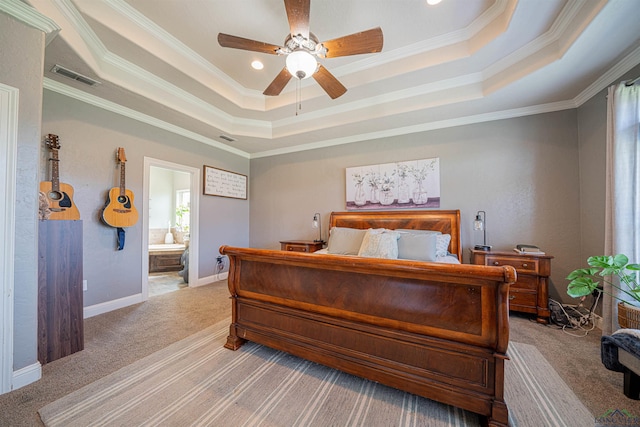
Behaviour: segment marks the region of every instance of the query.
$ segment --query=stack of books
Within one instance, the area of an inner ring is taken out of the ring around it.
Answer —
[[[540,249],[539,247],[532,245],[518,244],[514,249],[514,251],[520,254],[527,255],[545,255],[545,252],[541,250]]]

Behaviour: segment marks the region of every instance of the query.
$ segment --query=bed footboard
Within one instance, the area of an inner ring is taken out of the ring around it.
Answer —
[[[232,323],[225,347],[235,350],[248,340],[290,353],[306,359],[422,396],[471,411],[486,417],[489,425],[507,426],[508,412],[504,399],[504,364],[508,342],[508,287],[516,278],[513,267],[491,267],[467,265],[442,265],[433,263],[297,253],[223,246],[219,251],[230,258],[229,285],[232,301]]]

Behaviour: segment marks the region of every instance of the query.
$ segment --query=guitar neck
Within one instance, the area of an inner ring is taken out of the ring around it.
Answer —
[[[59,192],[60,188],[59,179],[59,161],[58,154],[57,150],[52,150],[52,156],[49,160],[51,165],[51,175],[52,191]]]
[[[120,197],[124,197],[126,195],[125,178],[125,162],[121,161],[120,164],[120,185],[119,189],[120,193]]]

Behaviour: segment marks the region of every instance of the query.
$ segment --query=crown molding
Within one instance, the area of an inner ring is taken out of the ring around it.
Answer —
[[[595,17],[598,13],[592,13],[587,16],[588,21],[576,22],[583,8],[589,7],[593,10],[600,11],[606,4],[606,0],[600,0],[596,3],[577,0],[570,0],[563,8],[558,17],[552,24],[549,30],[525,45],[486,68],[483,73],[486,80],[519,66],[526,68],[528,58],[535,62],[536,69],[541,68],[553,60],[562,57],[572,45],[568,43],[560,43],[561,38],[569,34],[573,35],[572,40],[575,40],[578,36]],[[535,57],[535,53],[542,52],[546,47],[549,51],[545,55],[546,61],[541,61]],[[506,80],[502,80],[502,86],[510,82]],[[529,73],[533,72],[529,69]]]
[[[552,23],[550,29],[524,46],[482,71],[370,97],[366,99],[335,105],[331,107],[273,121],[245,119],[231,115],[109,51],[86,22],[71,0],[45,0],[55,5],[62,15],[54,15],[62,22],[65,18],[72,26],[70,40],[92,55],[98,76],[109,76],[111,82],[144,97],[167,106],[231,135],[261,138],[266,140],[311,132],[313,127],[336,121],[357,126],[360,121],[375,120],[374,116],[382,111],[388,114],[400,114],[402,109],[412,111],[449,103],[454,96],[457,103],[462,99],[454,91],[466,90],[468,99],[476,99],[484,97],[482,86],[499,80],[500,73],[531,65],[539,69],[548,57],[561,57],[568,48],[570,43],[578,37],[606,4],[606,0],[599,0],[586,4],[580,0],[569,0]],[[640,63],[640,46],[573,99],[559,102],[516,109],[512,109],[399,127],[375,132],[366,132],[366,124],[358,127],[363,133],[295,146],[263,151],[251,154],[215,140],[47,78],[44,79],[44,88],[121,115],[249,159],[273,156],[357,142],[470,124],[576,108],[591,98],[616,79]],[[506,9],[511,13],[518,0],[497,0],[495,4],[465,29],[407,47],[407,55],[415,54],[418,47],[443,45],[463,37],[462,30],[479,32],[487,28],[486,22],[504,25],[501,15]],[[147,24],[122,0],[104,0],[119,13],[131,15],[130,19],[146,32],[164,42],[170,35],[153,32],[158,28],[146,29]],[[17,0],[0,0],[0,13],[14,6],[21,10],[30,7]],[[192,51],[184,55],[199,66],[209,64]],[[368,67],[368,59],[349,66]],[[435,93],[442,94],[442,98],[434,99]],[[389,55],[404,54],[395,50]],[[183,49],[178,43],[172,49]]]
[[[237,134],[240,127],[245,130],[243,135],[269,138],[272,132],[270,123],[265,121],[237,118],[206,102],[194,95],[142,68],[110,52],[97,36],[70,0],[52,0],[57,9],[77,33],[79,41],[70,36],[65,40],[73,46],[82,41],[92,57],[96,73],[103,80],[110,81],[128,90],[162,104],[168,104],[176,110],[220,129],[226,133]]]
[[[472,37],[494,24],[497,19],[506,13],[512,12],[513,8],[509,8],[510,3],[517,3],[518,0],[497,0],[494,4],[477,18],[468,26],[452,32],[399,48],[389,52],[380,52],[374,56],[332,69],[332,74],[338,77],[340,77],[350,74],[356,74],[372,68],[395,63],[399,61],[430,52],[460,43],[468,42]],[[467,46],[467,55],[471,53]],[[292,89],[286,91],[294,91]]]
[[[379,96],[373,96],[366,99],[331,108],[273,122],[245,118],[234,116],[146,70],[110,52],[93,31],[70,0],[51,0],[79,35],[80,39],[91,53],[97,68],[96,72],[101,78],[154,101],[169,105],[176,110],[219,129],[223,132],[239,136],[254,137],[272,139],[277,128],[283,135],[305,132],[317,119],[336,115],[336,111],[340,112],[345,120],[372,110],[370,106],[384,104],[396,111],[405,99],[406,101],[437,92],[444,93],[443,89],[456,89],[479,83],[479,73],[428,84]],[[413,46],[413,53],[417,52],[416,47],[423,50],[437,48],[462,41],[467,41],[469,37],[495,23],[497,19],[505,13],[512,13],[514,0],[499,0],[465,29],[447,34]],[[128,21],[133,23],[155,39],[167,44],[173,50],[184,50],[189,63],[203,65],[206,61],[158,26],[121,0],[104,0],[107,6]],[[408,109],[414,108],[407,102],[401,106]],[[474,91],[468,95],[473,98],[480,96]],[[366,61],[362,61],[356,64],[359,68]],[[309,123],[305,129],[302,125],[303,121]],[[408,54],[400,49],[400,54]]]
[[[312,112],[290,117],[273,122],[274,133],[277,129],[289,126],[300,126],[301,122],[308,121],[317,123],[336,115],[343,117],[348,117],[353,116],[355,111],[362,111],[373,108],[379,111],[384,110],[389,113],[388,109],[385,110],[384,106],[393,103],[427,96],[436,93],[446,93],[453,89],[477,85],[479,89],[482,82],[482,76],[480,72],[416,86],[392,92],[386,93],[355,101]],[[474,99],[478,96],[471,95]],[[446,98],[442,100],[446,103]]]
[[[188,70],[198,69],[206,72],[206,77],[214,79],[221,84],[231,89],[223,96],[242,108],[259,109],[264,109],[265,97],[261,92],[245,88],[190,48],[123,0],[103,0],[104,4],[116,12],[122,18],[139,28],[161,44],[163,49],[170,49],[174,55],[184,58],[189,65],[182,71],[193,76],[199,75]],[[198,82],[210,88],[212,82],[200,80]],[[93,17],[99,19],[98,15]]]
[[[10,16],[31,27],[39,30],[45,33],[45,45],[47,45],[57,36],[61,29],[52,19],[42,14],[32,7],[18,0],[4,0],[0,2],[0,11]]]
[[[466,125],[513,118],[571,109],[576,107],[574,101],[563,101],[554,103],[522,108],[505,110],[432,122],[374,132],[365,133],[338,138],[286,148],[265,151],[251,154],[249,159],[255,159],[293,153],[323,148],[376,139],[385,138],[440,129]]]
[[[249,153],[243,151],[209,138],[142,113],[96,96],[87,93],[63,84],[54,80],[45,77],[43,81],[43,88],[94,106],[120,115],[173,133],[187,138],[231,153],[245,158],[249,158]]]
[[[152,21],[122,0],[102,0],[105,4],[129,22],[135,25],[147,34],[160,42],[164,48],[170,48],[175,54],[185,58],[190,67],[199,68],[218,81],[225,87],[232,90],[216,90],[217,93],[241,108],[263,111],[267,110],[265,96],[258,91],[247,89],[232,79]],[[476,19],[467,27],[450,33],[392,51],[379,54],[374,58],[369,58],[336,68],[331,72],[338,77],[359,72],[379,66],[462,42],[466,42],[476,34],[494,23],[496,19],[511,9],[509,5],[518,0],[497,0],[494,4]],[[82,35],[93,33],[86,25],[78,25],[77,29],[81,31]],[[210,82],[199,81],[204,85],[210,88]],[[65,2],[70,0],[54,0],[58,2]],[[289,89],[284,92],[290,92],[295,89]],[[94,18],[100,20],[97,14]]]
[[[640,64],[640,46],[639,46],[625,57],[613,67],[609,69],[601,76],[577,96],[574,99],[576,106],[580,106],[604,89],[609,86],[623,75]]]

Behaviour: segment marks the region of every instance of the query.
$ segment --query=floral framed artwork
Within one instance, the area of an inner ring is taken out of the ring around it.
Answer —
[[[432,158],[412,161],[346,168],[346,210],[371,209],[440,208],[440,185],[439,158]]]

